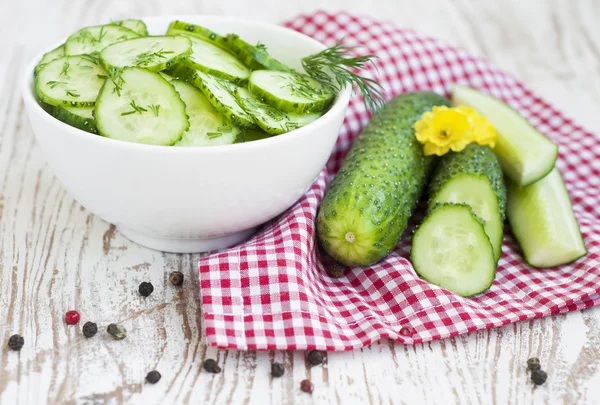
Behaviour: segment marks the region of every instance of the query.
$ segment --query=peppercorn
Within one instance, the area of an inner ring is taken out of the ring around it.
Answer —
[[[89,321],[83,325],[82,332],[85,337],[90,338],[94,336],[97,332],[98,331],[97,324]]]
[[[153,370],[149,372],[146,377],[146,381],[152,384],[154,384],[158,382],[161,378],[161,374],[157,371],[155,370]]]
[[[313,350],[308,352],[307,358],[308,362],[312,365],[318,365],[324,362],[324,353],[320,351],[316,350]]]
[[[276,363],[276,362],[271,365],[271,373],[272,377],[279,377],[283,376],[284,372],[284,366],[280,363]]]
[[[527,362],[528,369],[531,371],[540,370],[541,366],[539,359],[535,357],[528,359]]]
[[[184,281],[184,274],[178,271],[174,271],[170,273],[169,279],[172,285],[176,286],[180,286],[182,285]]]
[[[203,364],[203,368],[208,372],[215,373],[220,373],[222,369],[218,366],[217,362],[213,359],[206,359]]]
[[[531,379],[536,385],[540,385],[544,384],[547,379],[547,373],[540,369],[541,370],[536,370],[532,371],[531,375]]]
[[[340,278],[344,276],[349,268],[339,263],[336,263],[332,266],[330,266],[326,268],[327,273],[332,277],[336,278]]]
[[[127,333],[126,328],[121,325],[112,323],[108,325],[107,329],[107,333],[108,333],[116,340],[120,340],[124,339],[127,335]]]
[[[301,391],[309,393],[312,393],[314,388],[314,387],[310,380],[306,379],[301,381],[300,386]]]
[[[148,297],[154,290],[152,283],[148,282],[142,282],[139,286],[138,290],[141,296]]]
[[[71,310],[65,313],[65,320],[67,324],[72,325],[74,325],[78,323],[80,319],[80,315],[78,311],[74,310]]]
[[[24,338],[17,334],[11,335],[8,341],[8,347],[11,349],[15,351],[19,351],[24,345]]]

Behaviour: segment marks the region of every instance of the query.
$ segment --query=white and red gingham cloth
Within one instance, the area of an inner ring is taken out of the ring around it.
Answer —
[[[316,243],[314,221],[327,184],[331,181],[349,147],[369,118],[359,97],[352,100],[335,150],[328,164],[306,195],[284,214],[269,223],[251,240],[239,246],[202,258],[199,264],[201,293],[207,342],[213,346],[242,349],[301,349],[346,350],[359,348],[381,338],[390,338],[407,344],[436,340],[485,328],[491,328],[519,321],[587,308],[600,303],[600,141],[532,93],[516,79],[481,59],[471,56],[463,50],[395,26],[343,13],[332,14],[318,12],[312,15],[301,16],[284,24],[331,46],[342,37],[346,45],[363,45],[362,52],[379,55],[378,73],[370,72],[386,89],[388,97],[416,90],[432,90],[447,95],[454,83],[465,84],[485,91],[505,101],[526,116],[533,125],[559,145],[560,155],[557,164],[564,176],[589,254],[575,263],[550,270],[534,270],[525,264],[513,237],[507,230],[495,282],[487,292],[474,298],[464,298],[422,280],[416,275],[409,261],[411,227],[406,231],[401,242],[387,259],[371,267],[350,269],[346,276],[336,279],[326,274],[325,267],[332,264],[321,262]]]

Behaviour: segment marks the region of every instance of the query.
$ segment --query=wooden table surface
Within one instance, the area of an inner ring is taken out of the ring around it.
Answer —
[[[41,0],[2,1],[0,11],[0,257],[0,404],[260,404],[452,404],[583,404],[600,402],[600,308],[522,323],[432,343],[406,346],[385,340],[353,352],[329,353],[325,365],[307,368],[303,352],[213,350],[204,346],[197,269],[197,255],[163,254],[140,247],[126,240],[110,225],[90,214],[69,196],[47,168],[24,113],[18,85],[24,64],[33,54],[82,26],[133,16],[185,13],[225,14],[275,22],[324,6],[320,0],[132,0]],[[596,0],[449,1],[445,0],[328,0],[325,6],[383,18],[460,45],[516,74],[539,94],[596,134],[600,133],[600,9]],[[83,321],[92,320],[103,326],[118,320],[128,328],[129,335],[125,341],[111,341],[103,333],[87,341],[76,327],[66,326],[62,318],[68,309],[79,309]],[[531,356],[539,356],[549,375],[548,383],[534,390],[523,363]],[[6,349],[6,339],[13,333],[21,333],[27,342],[19,354]],[[182,289],[175,289],[166,280],[171,270],[181,270],[188,279]],[[215,376],[201,371],[202,360],[216,358],[224,371]],[[271,361],[284,362],[287,371],[282,378],[272,380],[269,373]],[[145,300],[136,291],[140,281],[152,281],[156,291]],[[155,368],[164,376],[157,385],[144,384],[145,374]],[[299,391],[299,381],[309,377],[316,387],[312,396]]]

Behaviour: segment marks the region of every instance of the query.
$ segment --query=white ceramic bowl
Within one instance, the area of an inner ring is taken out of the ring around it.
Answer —
[[[24,74],[22,91],[26,109],[39,145],[56,176],[75,199],[90,211],[106,221],[116,224],[124,236],[146,247],[168,252],[201,252],[225,248],[247,239],[259,225],[282,213],[297,201],[309,188],[327,161],[337,138],[350,97],[350,89],[344,89],[326,115],[307,126],[282,135],[259,141],[231,145],[193,148],[155,146],[123,142],[93,135],[62,123],[43,110],[33,96],[33,69],[44,53],[40,53],[29,64]],[[171,21],[178,19],[201,25],[220,33],[236,32],[250,43],[264,42],[273,56],[289,66],[300,68],[300,58],[326,48],[322,44],[300,33],[275,25],[225,17],[183,15],[145,18],[150,34],[163,34]]]

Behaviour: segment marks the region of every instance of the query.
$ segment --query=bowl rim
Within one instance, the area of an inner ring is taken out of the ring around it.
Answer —
[[[162,145],[155,145],[131,142],[110,138],[100,135],[87,132],[69,125],[59,120],[43,109],[34,96],[33,84],[34,78],[33,71],[45,53],[61,45],[65,40],[54,42],[51,46],[45,47],[28,61],[21,82],[21,93],[26,108],[31,114],[35,114],[49,125],[53,125],[66,132],[71,136],[84,136],[91,142],[119,147],[151,151],[165,151],[165,153],[218,153],[224,150],[246,150],[269,145],[276,145],[290,139],[305,136],[310,132],[316,131],[328,120],[332,119],[339,114],[343,114],[349,103],[352,89],[349,85],[340,91],[329,110],[322,116],[305,126],[286,133],[255,141],[223,145],[213,145],[209,147],[177,147]],[[308,40],[322,49],[327,49],[324,44],[309,36],[289,28],[276,24],[234,17],[204,14],[176,14],[172,15],[137,17],[128,17],[140,19],[145,22],[149,20],[162,20],[166,19],[175,20],[200,17],[204,19],[213,19],[226,22],[236,22],[285,31],[304,40]]]

